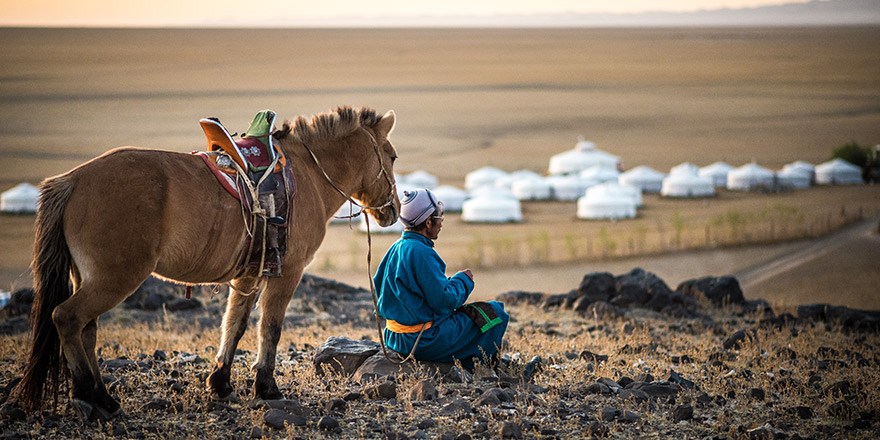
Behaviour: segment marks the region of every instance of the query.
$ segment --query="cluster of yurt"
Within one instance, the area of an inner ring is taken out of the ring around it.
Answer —
[[[445,212],[461,212],[461,219],[466,222],[483,223],[519,222],[523,220],[521,202],[541,200],[576,201],[578,219],[614,219],[635,217],[637,209],[642,206],[642,193],[659,193],[662,197],[701,198],[715,196],[717,187],[740,192],[763,188],[806,188],[813,184],[848,184],[861,182],[861,170],[848,162],[836,159],[817,166],[801,161],[792,162],[775,172],[751,162],[738,168],[719,161],[703,167],[687,162],[674,166],[667,174],[642,165],[621,173],[621,161],[619,157],[597,149],[594,143],[580,138],[573,149],[552,156],[548,166],[549,175],[543,176],[531,170],[506,171],[490,166],[485,166],[465,174],[464,189],[448,185],[438,186],[438,178],[424,171],[415,171],[407,175],[396,175],[398,192],[410,189],[430,188],[442,203]],[[404,229],[400,222],[382,229],[371,218],[370,231],[396,233]],[[346,203],[336,215],[343,217],[357,213],[357,208]],[[362,217],[360,230],[366,230],[365,221]]]
[[[32,214],[36,212],[38,203],[39,193],[38,188],[28,183],[22,183],[0,194],[0,212],[14,214]]]

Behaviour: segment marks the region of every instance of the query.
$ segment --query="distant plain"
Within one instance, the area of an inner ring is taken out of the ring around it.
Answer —
[[[626,169],[643,164],[664,171],[686,160],[701,166],[721,160],[735,166],[754,161],[773,170],[798,159],[816,164],[828,160],[832,149],[852,140],[870,146],[880,142],[880,27],[815,28],[392,30],[292,30],[0,29],[0,190],[61,173],[114,147],[128,145],[186,152],[205,147],[197,119],[216,115],[233,130],[243,130],[255,112],[268,107],[289,119],[347,105],[397,111],[398,123],[392,138],[399,151],[398,173],[425,170],[440,177],[441,184],[462,185],[466,173],[487,164],[509,171],[528,169],[545,174],[550,155],[572,148],[580,135],[621,158]],[[638,220],[590,223],[576,220],[574,203],[526,203],[524,224],[491,226],[465,224],[451,214],[437,246],[452,271],[474,265],[481,298],[512,290],[558,292],[574,288],[583,274],[596,271],[628,272],[630,257],[647,270],[657,270],[671,285],[694,276],[723,275],[758,265],[782,250],[761,243],[824,234],[856,218],[880,218],[880,187],[819,188],[776,194],[722,192],[708,200],[671,200],[647,195]],[[806,300],[880,308],[876,293],[864,286],[880,285],[880,270],[864,269],[864,260],[878,257],[877,245],[855,252],[838,251],[822,269],[839,277],[792,272],[744,294],[793,305]],[[308,271],[361,285],[366,283],[365,237],[335,224]],[[0,216],[0,289],[28,285],[27,265],[31,255],[33,217]],[[374,239],[374,260],[379,259],[394,237]],[[734,242],[738,247],[718,258],[700,256]],[[683,263],[652,268],[674,250]],[[740,226],[722,220],[743,217]],[[674,218],[682,233],[674,238]]]

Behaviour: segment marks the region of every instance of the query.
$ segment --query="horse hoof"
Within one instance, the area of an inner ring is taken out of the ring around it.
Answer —
[[[74,411],[75,415],[82,421],[89,421],[95,408],[92,404],[82,400],[73,398],[75,399],[71,399],[71,406]]]

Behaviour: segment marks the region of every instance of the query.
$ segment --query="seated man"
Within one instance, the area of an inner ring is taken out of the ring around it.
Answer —
[[[407,227],[401,238],[394,243],[383,258],[373,279],[377,290],[379,315],[386,319],[385,342],[387,347],[405,356],[411,352],[420,333],[421,337],[412,356],[419,360],[442,362],[460,361],[465,368],[472,369],[475,361],[488,360],[496,354],[509,321],[509,315],[504,311],[503,303],[493,301],[463,306],[474,288],[473,274],[468,268],[449,277],[445,276],[446,265],[433,248],[443,224],[442,205],[430,190],[405,191],[401,203],[400,221]]]

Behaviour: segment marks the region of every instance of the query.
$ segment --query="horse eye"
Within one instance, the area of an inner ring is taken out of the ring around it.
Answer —
[[[397,157],[396,155],[394,156],[392,156],[391,159],[392,164],[396,161]]]

